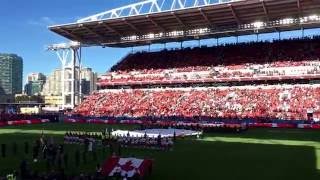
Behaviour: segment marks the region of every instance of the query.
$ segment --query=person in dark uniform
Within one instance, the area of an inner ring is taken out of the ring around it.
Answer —
[[[20,170],[21,178],[23,179],[27,178],[27,172],[28,174],[27,168],[27,164],[26,160],[22,160],[20,164]]]
[[[29,152],[29,143],[27,142],[24,143],[24,148],[25,154],[28,154]]]
[[[66,153],[63,154],[64,167],[67,168],[68,166],[68,154]]]
[[[14,142],[12,147],[13,149],[12,148],[13,155],[17,155],[18,147],[17,149],[17,144],[18,143]]]
[[[3,158],[7,157],[6,156],[6,144],[1,144],[1,153]]]
[[[41,148],[37,145],[36,144],[33,148],[33,161],[36,162],[38,161],[39,152],[39,148]]]
[[[85,150],[82,154],[83,159],[83,163],[87,163],[87,152]]]
[[[80,163],[80,153],[78,149],[75,154],[75,163],[76,167],[79,167]]]

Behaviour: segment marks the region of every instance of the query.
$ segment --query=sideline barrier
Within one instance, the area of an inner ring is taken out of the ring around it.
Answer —
[[[202,127],[220,127],[225,126],[223,127],[237,128],[242,127],[244,123],[225,123],[221,122],[213,123],[193,123],[189,122],[173,121],[155,121],[156,125],[171,126],[193,126],[193,127],[197,126]],[[301,129],[320,129],[320,124],[306,124],[286,123],[249,123],[246,125],[250,128],[285,128],[292,129],[296,128]],[[63,122],[68,123],[81,123],[102,124],[117,124],[138,125],[145,125],[152,124],[152,121],[132,120],[121,120],[119,121],[115,120],[111,120],[89,119],[88,120],[82,119],[67,119]]]
[[[136,120],[122,120],[118,121],[114,120],[107,120],[91,119],[86,120],[82,119],[77,119],[79,120],[73,119],[67,119],[63,121],[66,123],[81,123],[98,124],[126,124],[131,125],[138,124],[136,125],[144,124],[144,121]]]
[[[48,119],[34,119],[32,120],[20,120],[10,121],[4,122],[0,122],[0,127],[11,126],[27,125],[28,124],[39,124],[48,123],[51,121]]]

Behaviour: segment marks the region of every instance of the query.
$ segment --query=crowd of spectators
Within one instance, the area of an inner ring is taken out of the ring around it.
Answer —
[[[157,52],[147,52],[132,54],[116,65],[106,74],[100,80],[100,85],[106,85],[116,83],[121,84],[133,83],[150,82],[154,81],[158,82],[167,81],[181,82],[186,81],[201,81],[234,79],[239,80],[247,80],[242,78],[249,78],[250,80],[261,79],[268,77],[280,77],[287,76],[294,78],[320,74],[319,62],[320,53],[319,36],[314,38],[274,41],[276,42],[264,42],[246,43],[214,47],[188,48],[180,50],[176,50]]]
[[[308,120],[308,114],[312,114],[313,118],[319,118],[320,96],[320,87],[317,85],[310,85],[304,84],[302,85],[270,85],[248,86],[222,87],[200,88],[181,88],[147,89],[113,90],[102,90],[94,93],[79,106],[75,109],[74,113],[86,116],[95,116],[132,117],[200,117],[223,118],[268,118],[288,120]]]

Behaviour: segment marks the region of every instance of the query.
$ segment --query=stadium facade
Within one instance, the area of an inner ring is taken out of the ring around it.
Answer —
[[[145,45],[156,43],[179,42],[190,40],[199,40],[208,38],[235,37],[243,35],[275,32],[279,32],[279,39],[272,42],[254,42],[225,45],[214,47],[201,47],[172,50],[165,50],[158,52],[144,52],[132,53],[125,57],[100,79],[98,85],[100,90],[94,93],[75,109],[74,113],[86,117],[104,118],[108,119],[169,120],[204,121],[217,120],[246,120],[255,122],[281,120],[304,121],[319,120],[320,116],[319,78],[320,56],[319,37],[303,37],[299,39],[280,40],[280,31],[301,30],[303,35],[305,29],[320,27],[320,2],[305,0],[263,0],[251,0],[207,1],[192,1],[190,6],[185,5],[178,0],[165,1],[171,3],[170,9],[165,9],[159,0],[149,0],[100,13],[80,20],[74,23],[48,27],[53,31],[71,40],[80,42],[84,46],[97,45],[115,47],[125,47]],[[149,4],[150,9],[146,11],[139,11]],[[127,14],[123,13],[126,9]]]

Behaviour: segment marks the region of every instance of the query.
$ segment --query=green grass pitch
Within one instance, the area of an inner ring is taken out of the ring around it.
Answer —
[[[149,179],[162,180],[182,180],[189,179],[200,180],[204,179],[213,180],[223,180],[244,179],[249,180],[253,179],[266,180],[295,180],[320,180],[320,131],[277,129],[249,129],[249,131],[239,134],[229,134],[219,133],[205,134],[204,139],[197,139],[189,138],[178,140],[171,151],[124,149],[122,151],[123,156],[132,156],[142,158],[150,158],[154,159],[154,167],[152,175]],[[56,142],[62,142],[65,131],[81,131],[100,132],[109,126],[105,125],[81,124],[56,124],[48,124],[8,127],[4,127],[0,128],[0,144],[7,143],[7,158],[0,157],[0,177],[15,169],[19,170],[19,164],[22,158],[26,158],[31,167],[39,171],[45,171],[45,163],[42,161],[35,163],[31,161],[32,153],[32,144],[40,135],[43,129],[46,136],[53,136]],[[110,156],[109,149],[104,149],[98,148],[98,160],[94,161],[89,154],[87,163],[81,163],[80,168],[75,168],[74,157],[74,152],[78,149],[83,149],[83,146],[73,145],[67,145],[64,150],[68,152],[69,158],[69,167],[65,169],[68,174],[83,172],[90,172],[94,173],[97,163],[101,163]],[[27,140],[30,145],[29,155],[24,154],[24,144]],[[15,156],[12,151],[13,142],[18,143],[18,152]],[[114,129],[131,129],[135,126],[113,126]]]

